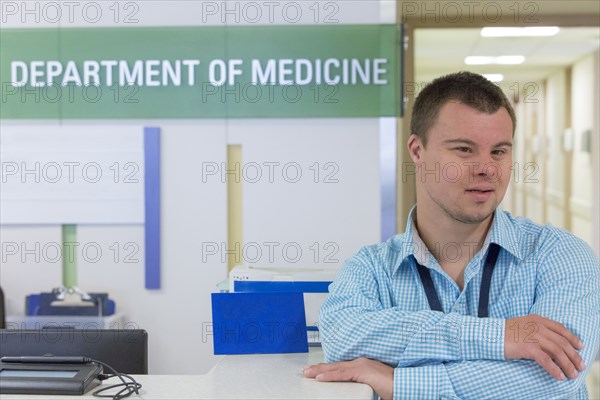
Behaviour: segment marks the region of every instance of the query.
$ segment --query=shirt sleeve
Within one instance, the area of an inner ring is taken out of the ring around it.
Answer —
[[[536,299],[530,313],[541,315],[560,322],[580,338],[584,345],[580,353],[587,368],[577,379],[558,381],[532,360],[481,360],[441,363],[436,365],[411,368],[396,368],[394,378],[394,398],[476,399],[495,398],[512,399],[526,399],[573,398],[582,388],[599,346],[600,316],[600,265],[590,249],[577,239],[577,241],[564,241],[554,249],[548,258],[539,265],[539,278]]]
[[[396,308],[384,308],[380,299],[388,293],[380,293],[372,262],[367,251],[364,249],[345,264],[335,282],[330,288],[330,294],[320,310],[319,328],[326,361],[331,362],[347,360],[363,357],[372,358],[394,366],[414,366],[445,361],[477,359],[504,359],[504,320],[493,318],[478,318],[453,312],[446,314],[442,312],[427,310],[413,312]]]

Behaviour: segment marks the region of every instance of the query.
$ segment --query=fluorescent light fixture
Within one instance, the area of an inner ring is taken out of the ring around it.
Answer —
[[[507,64],[512,65],[517,64],[521,64],[525,61],[525,57],[520,55],[511,55],[507,56],[502,56],[496,57],[496,60],[497,64]]]
[[[484,77],[490,81],[495,83],[498,82],[502,82],[504,79],[504,75],[502,74],[483,74]]]
[[[483,27],[480,33],[482,37],[532,37],[555,36],[560,30],[560,28],[555,26],[548,26],[546,27]]]
[[[508,55],[506,56],[468,56],[464,59],[465,65],[476,65],[499,64],[508,65],[521,64],[525,61],[525,57],[521,55]]]
[[[470,65],[479,65],[492,64],[495,57],[485,56],[467,56],[464,60],[465,64]]]

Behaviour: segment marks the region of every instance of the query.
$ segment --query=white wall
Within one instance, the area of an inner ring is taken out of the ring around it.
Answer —
[[[520,102],[515,107],[518,120],[515,136],[514,160],[519,169],[519,180],[512,182],[512,188],[503,204],[504,208],[518,215],[524,215],[540,223],[549,223],[568,230],[585,240],[600,255],[600,239],[599,226],[600,204],[595,198],[600,198],[599,190],[598,167],[600,153],[597,140],[599,134],[598,121],[598,51],[583,58],[568,68],[560,68],[543,82],[538,83],[540,90],[533,100],[538,102]],[[531,182],[526,180],[528,168],[524,168],[528,162],[535,162],[538,169]],[[583,149],[584,132],[590,130],[592,140],[588,152]],[[565,148],[565,136],[568,131],[572,132]]]
[[[524,132],[526,139],[526,158],[519,161],[519,164],[515,166],[519,171],[519,178],[521,181],[524,194],[527,198],[525,202],[525,214],[534,221],[538,223],[545,223],[544,187],[546,183],[546,167],[545,158],[546,150],[545,119],[545,88],[543,82],[538,81],[536,82],[531,82],[529,86],[523,86],[529,88],[536,88],[530,97],[526,95],[522,97],[525,107],[525,111],[527,118]]]
[[[588,56],[573,65],[572,72],[572,127],[574,134],[574,144],[571,182],[572,186],[572,194],[570,200],[570,206],[572,214],[572,232],[584,239],[592,246],[592,198],[593,182],[598,180],[598,171],[593,171],[592,153],[582,150],[582,138],[585,131],[590,130],[592,136],[598,136],[598,129],[594,122],[598,111],[598,104],[594,103],[595,95],[599,84],[598,79],[598,52]]]
[[[162,278],[160,291],[144,290],[144,227],[139,225],[79,225],[76,236],[81,248],[89,242],[100,248],[105,256],[98,262],[90,263],[78,252],[78,284],[84,290],[92,292],[108,292],[117,304],[117,311],[124,313],[129,327],[136,326],[149,331],[150,373],[196,373],[205,371],[214,361],[211,342],[201,343],[203,330],[211,320],[209,293],[214,291],[217,283],[226,278],[226,264],[216,259],[203,264],[199,250],[199,242],[226,242],[226,186],[218,182],[201,183],[198,160],[222,163],[226,158],[225,125],[223,121],[203,120],[178,123],[162,121],[161,126],[161,264]],[[24,249],[34,249],[37,242],[42,250],[47,243],[61,243],[61,232],[58,226],[37,227],[1,226],[2,243],[17,242],[21,250],[17,255],[5,258],[0,269],[1,283],[8,299],[7,314],[23,314],[25,295],[49,290],[61,284],[61,263],[49,263],[43,252],[39,259],[26,254]],[[130,122],[139,126],[139,120]]]
[[[530,158],[530,153],[528,128],[530,124],[529,116],[528,112],[529,108],[526,103],[521,101],[513,105],[517,118],[517,124],[514,137],[513,145],[513,166],[516,170],[511,178],[510,188],[508,194],[511,198],[505,198],[503,208],[511,212],[515,215],[524,215],[526,212],[527,201],[526,186],[523,175],[523,167]]]
[[[263,250],[263,257],[254,256],[254,251],[242,260],[246,263],[261,267],[277,266],[338,268],[340,263],[349,257],[361,246],[379,241],[381,214],[378,119],[309,120],[228,120],[228,143],[241,144],[244,164],[273,165],[273,184],[267,178],[268,168],[261,167],[263,175],[260,179],[243,179],[243,237],[245,242]],[[272,258],[268,256],[267,242],[279,242]],[[296,256],[296,248],[301,249],[301,255]],[[282,250],[287,245],[289,254]]]
[[[592,225],[592,246],[595,251],[597,256],[600,257],[600,179],[596,179],[592,181],[593,194],[592,192],[592,221],[594,221]],[[600,113],[594,112],[593,124],[594,128],[592,132],[592,166],[593,176],[598,176],[600,169]],[[592,101],[597,111],[600,106],[600,91],[596,90]],[[600,63],[596,62],[594,66],[593,75],[598,78],[600,75]],[[600,49],[593,56],[596,61],[600,58]]]
[[[570,168],[570,157],[567,161],[563,143],[566,126],[567,90],[566,85],[567,71],[562,69],[547,79],[546,88],[546,140],[548,144],[547,149],[547,175],[545,199],[547,208],[547,221],[560,228],[567,228],[567,219],[566,210],[568,206],[568,199],[564,194],[566,190],[570,190]]]

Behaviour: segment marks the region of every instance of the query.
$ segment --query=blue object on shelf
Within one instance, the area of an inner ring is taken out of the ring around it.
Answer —
[[[214,354],[248,354],[291,353],[308,352],[303,294],[299,292],[250,292],[246,293],[212,293],[213,334]]]
[[[91,298],[90,306],[85,306],[51,305],[58,300],[56,293],[42,293],[38,294],[33,294],[26,297],[26,316],[105,316],[114,315],[116,307],[115,302],[108,298],[108,293],[88,293]]]
[[[291,292],[314,293],[327,293],[329,285],[333,282],[330,281],[234,281],[234,292]]]
[[[333,282],[329,281],[266,281],[244,280],[234,280],[233,287],[235,293],[244,292],[284,292],[315,293],[328,293],[329,285]],[[318,327],[315,325],[307,325],[307,339],[309,346],[320,346],[321,344]],[[312,321],[307,321],[309,317],[307,315],[305,321],[310,322]],[[314,302],[308,304],[314,306]]]

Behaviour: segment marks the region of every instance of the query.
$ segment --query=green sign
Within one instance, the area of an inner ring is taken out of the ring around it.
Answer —
[[[400,87],[400,52],[399,29],[396,25],[341,25],[337,26],[291,26],[207,27],[56,29],[4,29],[0,31],[1,119],[169,118],[363,117],[398,116]]]

